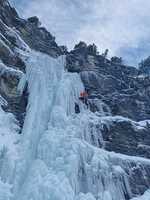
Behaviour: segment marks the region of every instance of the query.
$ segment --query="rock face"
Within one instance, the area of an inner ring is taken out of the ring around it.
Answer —
[[[86,88],[88,91],[90,99],[95,96],[101,100],[109,106],[113,115],[119,115],[130,118],[136,121],[150,119],[150,100],[149,102],[150,94],[150,77],[140,75],[140,71],[134,67],[124,65],[114,58],[110,60],[104,55],[100,55],[97,53],[95,45],[91,45],[87,46],[84,42],[80,42],[72,51],[67,54],[67,59],[66,68],[71,72],[79,72]]]
[[[100,115],[100,119],[96,124],[92,125],[98,134],[96,138],[91,130],[91,136],[93,139],[93,144],[97,144],[95,141],[98,141],[98,145],[100,148],[131,156],[138,156],[148,158],[150,158],[150,128],[149,121],[141,122],[140,121],[150,119],[150,78],[147,65],[145,63],[145,67],[137,69],[137,68],[130,66],[125,66],[122,62],[122,58],[113,57],[110,61],[105,54],[101,55],[97,52],[95,45],[87,45],[83,42],[80,42],[74,49],[67,54],[66,61],[66,67],[68,71],[80,73],[81,78],[89,95],[88,100],[91,111],[96,112]],[[131,189],[133,194],[143,194],[147,187],[149,189],[150,181],[148,178],[144,179],[142,167],[146,171],[146,178],[150,173],[150,167],[147,165],[136,165],[133,161],[129,164],[131,171],[126,167],[126,163],[124,163],[124,169],[130,178]],[[103,137],[103,144],[100,142]],[[101,113],[104,117],[101,117]]]
[[[40,23],[38,19],[39,18],[33,17],[31,19],[30,17],[27,21],[25,20],[20,22],[19,20],[16,24],[17,29],[19,30],[21,35],[24,40],[30,47],[31,48],[41,52],[46,53],[53,57],[57,57],[63,54],[62,48],[58,46],[56,42],[55,41],[55,37],[52,36],[44,27],[40,27]]]
[[[119,153],[125,154],[131,156],[137,156],[141,157],[150,158],[150,121],[135,122],[129,119],[119,116],[106,116],[104,117],[100,117],[99,121],[95,124],[90,123],[92,124],[90,125],[95,128],[97,133],[98,133],[98,141],[100,141],[102,136],[103,140],[103,143],[99,143],[98,147],[103,148],[104,148],[109,151],[113,151]],[[92,134],[94,133],[91,133],[91,137],[94,137]],[[95,139],[93,138],[93,145],[94,143]]]
[[[67,58],[66,67],[70,72],[76,72],[80,73],[82,80],[89,95],[89,104],[90,108],[93,112],[97,111],[107,116],[111,115],[114,116],[120,116],[124,117],[121,121],[119,120],[110,119],[110,123],[109,129],[105,124],[102,130],[101,129],[103,135],[106,142],[105,148],[110,151],[114,151],[120,153],[124,153],[128,155],[141,156],[150,158],[149,152],[150,144],[149,132],[150,130],[148,125],[143,128],[139,129],[135,128],[135,121],[147,120],[150,119],[150,77],[141,75],[142,74],[141,69],[137,69],[133,67],[123,65],[120,59],[114,59],[114,58],[110,60],[105,57],[105,55],[98,55],[95,45],[91,45],[87,46],[84,42],[80,42],[72,51],[67,54]]]
[[[26,44],[31,48],[41,52],[46,53],[53,57],[56,57],[64,53],[64,49],[66,49],[61,46],[58,46],[56,42],[55,41],[55,37],[50,34],[45,28],[40,26],[40,23],[38,18],[36,17],[32,17],[26,20],[19,17],[15,9],[11,7],[8,1],[6,0],[2,0],[0,3],[0,28],[1,38],[3,35],[3,40],[8,46],[8,42],[13,50],[16,47],[21,48],[20,44],[18,40],[23,39]],[[14,32],[17,32],[17,37],[16,35]],[[20,36],[21,38],[18,37]]]
[[[126,154],[132,156],[139,156],[143,157],[150,158],[150,127],[148,123],[147,126],[143,127],[137,124],[132,122],[133,121],[122,119],[124,120],[115,120],[114,118],[114,122],[112,119],[110,122],[110,126],[103,126],[102,133],[104,138],[105,144],[105,148],[109,151],[114,151],[120,153]]]
[[[149,57],[143,60],[139,63],[139,66],[140,74],[149,75],[150,75],[150,55]]]
[[[7,104],[2,106],[2,107],[6,112],[10,112],[14,114],[20,125],[21,128],[23,125],[24,117],[26,109],[28,94],[27,95],[27,90],[25,90],[23,95],[20,95],[17,88],[20,80],[23,74],[24,73],[18,70],[8,67],[0,62],[0,94],[7,102]]]

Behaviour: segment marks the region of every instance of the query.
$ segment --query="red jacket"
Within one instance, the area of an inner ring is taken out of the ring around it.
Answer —
[[[80,95],[80,97],[87,97],[88,96],[87,92],[83,91],[85,92],[81,92]]]

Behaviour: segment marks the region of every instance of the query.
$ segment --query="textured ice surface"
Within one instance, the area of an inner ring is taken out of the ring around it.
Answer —
[[[149,190],[147,191],[143,194],[144,195],[131,199],[134,200],[150,200],[150,190]]]
[[[11,187],[12,186],[8,184],[3,182],[3,181],[0,180],[0,200],[10,200],[8,199],[12,198]]]
[[[28,81],[29,92],[29,102],[24,126],[23,130],[22,149],[21,157],[17,164],[17,170],[14,185],[15,200],[25,200],[29,199],[36,200],[92,200],[96,199],[103,200],[123,200],[132,196],[127,176],[125,172],[119,163],[125,159],[120,156],[97,148],[93,146],[93,138],[97,141],[96,130],[89,125],[97,121],[96,115],[87,110],[85,106],[78,99],[80,92],[84,90],[83,85],[78,74],[72,74],[64,71],[64,58],[53,59],[40,53],[32,52],[27,62],[28,67],[26,77],[23,78],[20,84],[20,91]],[[79,105],[81,113],[75,114],[75,102]],[[92,131],[92,137],[90,136]],[[101,137],[101,142],[103,142]]]
[[[10,113],[6,113],[2,110],[1,106],[7,104],[6,100],[4,99],[0,96],[0,200],[8,200],[13,197],[12,196],[11,190],[12,186],[11,185],[13,181],[13,179],[15,168],[15,163],[18,158],[18,152],[19,144],[18,146],[19,140],[19,133],[18,135],[19,130],[19,126],[18,126],[14,116]]]
[[[27,73],[22,78],[18,88],[21,92],[28,84],[29,95],[29,99],[25,121],[22,133],[20,145],[19,154],[15,163],[15,169],[12,165],[10,168],[13,173],[13,180],[6,177],[11,177],[6,166],[7,172],[3,171],[0,175],[6,174],[3,178],[1,194],[8,195],[5,199],[22,200],[124,200],[132,198],[128,177],[124,169],[130,169],[129,163],[132,161],[139,163],[150,163],[150,160],[135,157],[125,156],[103,150],[104,144],[102,136],[99,136],[96,130],[96,124],[100,117],[95,114],[90,112],[79,100],[79,93],[84,90],[83,85],[78,74],[74,73],[68,73],[64,71],[64,57],[60,57],[55,59],[43,54],[32,51],[26,57]],[[109,124],[112,118],[104,116],[101,120]],[[75,103],[79,105],[80,110],[80,114],[75,114]],[[13,143],[11,149],[18,153]],[[114,120],[123,120],[119,117]],[[9,127],[7,121],[5,127]],[[101,144],[102,149],[97,148]],[[13,195],[11,198],[10,190]]]

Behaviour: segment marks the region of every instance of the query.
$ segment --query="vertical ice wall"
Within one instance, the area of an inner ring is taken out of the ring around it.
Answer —
[[[53,59],[46,55],[39,53],[31,52],[27,62],[27,73],[20,83],[20,90],[26,84],[28,84],[29,94],[29,100],[26,117],[22,134],[23,134],[20,157],[17,161],[13,186],[14,200],[127,200],[132,196],[129,185],[127,176],[124,170],[118,163],[116,158],[110,153],[96,147],[100,145],[96,143],[98,135],[95,128],[92,124],[96,123],[97,117],[88,110],[79,100],[80,91],[84,90],[83,85],[78,74],[72,74],[64,71],[64,67],[63,56],[57,59]],[[75,115],[75,103],[79,105],[80,109],[80,113]],[[103,148],[103,141],[101,137],[100,140]]]
[[[29,102],[27,110],[27,115],[23,129],[22,150],[20,159],[17,163],[16,168],[16,175],[14,183],[14,193],[18,194],[19,189],[24,187],[24,183],[28,174],[28,172],[34,162],[37,158],[37,151],[39,142],[41,138],[44,133],[48,128],[48,122],[51,121],[51,123],[58,127],[61,126],[65,126],[66,117],[74,113],[74,108],[75,102],[79,102],[78,98],[80,90],[83,90],[83,86],[80,81],[78,76],[75,73],[72,78],[64,72],[63,56],[56,60],[42,54],[33,52],[31,53],[27,62],[27,74],[22,80],[19,87],[23,88],[27,81],[29,92]],[[17,198],[17,196],[14,197]]]
[[[19,127],[15,118],[12,113],[7,113],[2,110],[2,106],[7,104],[7,103],[0,95],[0,200],[10,200],[8,199],[12,198],[12,191],[11,193],[13,179],[15,166],[15,163],[18,157],[18,151],[19,145],[18,147],[19,139]]]

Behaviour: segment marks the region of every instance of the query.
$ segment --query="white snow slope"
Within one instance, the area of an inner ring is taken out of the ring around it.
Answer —
[[[131,160],[138,163],[143,162],[150,164],[148,159],[137,158],[113,153],[97,148],[96,142],[93,145],[93,138],[97,142],[97,133],[93,126],[90,126],[91,123],[95,124],[98,118],[95,114],[90,112],[78,99],[80,92],[85,90],[78,74],[74,73],[69,73],[64,71],[64,58],[62,57],[55,59],[43,54],[31,51],[26,61],[27,67],[27,73],[21,80],[19,87],[21,91],[28,82],[29,95],[29,99],[25,121],[19,146],[18,155],[15,161],[15,165],[10,170],[14,173],[9,173],[9,169],[0,173],[1,177],[0,186],[0,200],[90,200],[119,200],[132,199],[128,177],[123,168],[132,168],[129,164]],[[79,105],[81,113],[75,114],[75,102]],[[150,200],[150,196],[148,191],[145,196],[138,199],[145,200]],[[6,162],[5,169],[9,166]],[[101,143],[104,143],[101,137]],[[1,176],[5,173],[5,177]]]

